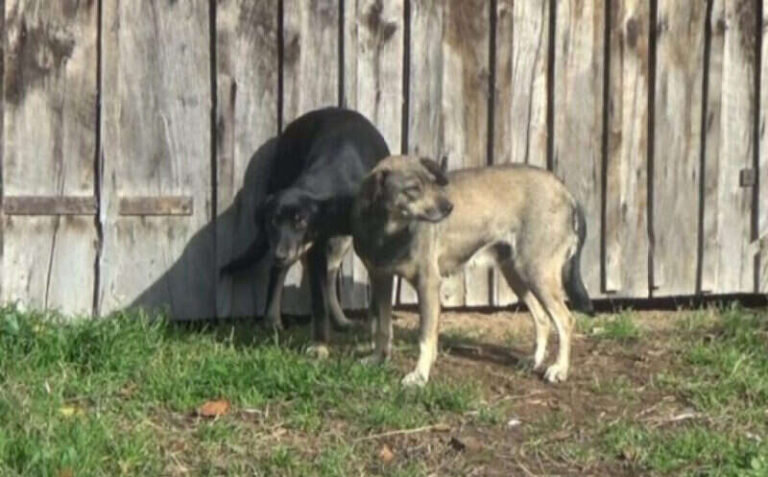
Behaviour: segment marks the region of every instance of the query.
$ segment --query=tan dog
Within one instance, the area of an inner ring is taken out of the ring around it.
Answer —
[[[565,302],[566,295],[575,308],[591,313],[592,305],[580,276],[580,253],[587,233],[583,213],[573,197],[552,173],[537,168],[517,165],[461,170],[448,174],[435,161],[395,155],[381,161],[366,178],[353,206],[353,234],[355,250],[368,268],[373,290],[371,313],[376,347],[370,361],[385,361],[391,353],[392,332],[391,317],[392,277],[396,274],[408,280],[417,290],[420,314],[419,358],[416,369],[402,380],[405,385],[424,385],[428,380],[431,367],[437,356],[438,321],[440,312],[439,291],[442,278],[457,272],[472,259],[482,256],[490,258],[497,264],[510,286],[529,308],[535,322],[536,342],[533,361],[536,370],[543,366],[551,320],[560,338],[557,361],[547,369],[543,376],[552,383],[564,381],[568,376],[572,319]]]

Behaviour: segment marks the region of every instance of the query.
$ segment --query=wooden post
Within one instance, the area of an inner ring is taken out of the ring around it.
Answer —
[[[254,219],[255,207],[265,199],[267,169],[274,155],[276,137],[278,133],[278,12],[279,0],[244,1],[240,0],[223,0],[216,3],[216,133],[217,195],[218,215],[216,223],[217,243],[217,269],[246,249],[260,231]],[[219,279],[217,290],[217,317],[252,316],[263,313],[265,301],[266,268],[269,264],[265,263],[249,272]]]
[[[131,304],[149,308],[166,308],[174,318],[188,319],[215,317],[215,257],[212,207],[211,140],[211,65],[209,4],[208,0],[166,1],[142,0],[125,1],[103,0],[103,105],[102,116],[104,163],[102,216],[104,235],[104,248],[101,261],[101,281],[98,299],[103,313]],[[185,197],[193,202],[190,216],[120,216],[118,205],[122,199],[136,197]]]
[[[702,277],[702,290],[706,292],[727,293],[750,292],[754,290],[754,258],[748,251],[751,240],[753,187],[740,179],[741,172],[753,169],[754,149],[754,108],[758,106],[754,83],[757,51],[758,0],[714,0],[711,22],[712,36],[709,60],[707,105],[704,208],[705,214]]]
[[[526,1],[498,0],[497,7],[496,40],[496,61],[493,153],[493,164],[514,163],[524,163],[547,168],[547,108],[548,104],[547,89],[548,57],[550,46],[549,38],[550,0],[532,0]],[[499,273],[495,272],[494,306],[506,306],[517,302],[517,298]]]
[[[606,185],[605,263],[606,269],[605,287],[607,292],[615,296],[636,298],[648,296],[648,256],[649,244],[647,232],[647,189],[649,53],[649,35],[650,5],[648,0],[621,0],[610,5],[610,71],[608,99],[608,115]],[[592,230],[592,240],[597,239],[597,230]]]
[[[3,103],[2,166],[3,178],[2,191],[4,196],[47,196],[63,200],[81,197],[93,199],[95,184],[94,163],[96,155],[97,101],[97,51],[98,29],[96,2],[53,2],[45,0],[6,0],[4,10],[5,20],[3,54]],[[33,307],[56,309],[68,314],[87,315],[92,314],[96,256],[98,247],[97,232],[93,216],[61,216],[52,208],[33,216],[3,215],[3,271],[2,302],[16,302]]]
[[[414,0],[411,5],[411,31],[409,129],[409,149],[411,153],[437,159],[447,154],[450,169],[487,165],[487,155],[489,74],[489,49],[490,27],[488,2],[478,0],[449,0],[445,2]],[[466,272],[444,281],[440,299],[445,306],[467,306],[487,305],[490,286],[488,268],[470,266]],[[413,291],[407,288],[401,296],[401,302],[413,302]]]
[[[555,47],[555,64],[553,165],[555,173],[564,180],[569,189],[584,208],[587,222],[588,236],[582,255],[582,272],[587,289],[592,297],[600,296],[600,271],[601,192],[603,119],[604,45],[605,9],[603,0],[597,0],[586,2],[578,0],[557,1]]]
[[[375,124],[384,137],[392,153],[399,153],[402,140],[403,91],[404,7],[405,0],[345,0],[344,5],[344,105],[363,114]],[[345,308],[363,309],[368,306],[368,280],[366,268],[354,253],[350,253],[343,262],[341,289],[342,304]]]

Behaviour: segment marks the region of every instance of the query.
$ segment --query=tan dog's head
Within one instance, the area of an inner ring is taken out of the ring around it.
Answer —
[[[363,194],[369,205],[385,212],[389,220],[404,221],[416,220],[436,223],[446,218],[453,209],[453,204],[446,198],[445,186],[449,183],[445,171],[447,163],[445,157],[441,165],[429,158],[416,159],[402,156],[393,156],[382,160],[363,184]]]

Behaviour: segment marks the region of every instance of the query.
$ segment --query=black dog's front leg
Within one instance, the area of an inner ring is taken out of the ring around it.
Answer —
[[[309,252],[307,261],[311,290],[312,312],[312,338],[315,343],[328,343],[330,339],[329,298],[329,288],[327,268],[327,246],[323,243],[316,243]]]
[[[274,265],[270,270],[270,274],[268,288],[266,316],[266,322],[276,330],[282,330],[283,326],[281,314],[281,305],[285,279],[288,271],[288,267],[282,267]]]

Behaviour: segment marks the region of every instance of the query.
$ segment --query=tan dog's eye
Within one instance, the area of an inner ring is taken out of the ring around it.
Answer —
[[[405,188],[402,192],[411,199],[419,198],[418,197],[420,194],[420,188],[417,186],[413,186]]]

